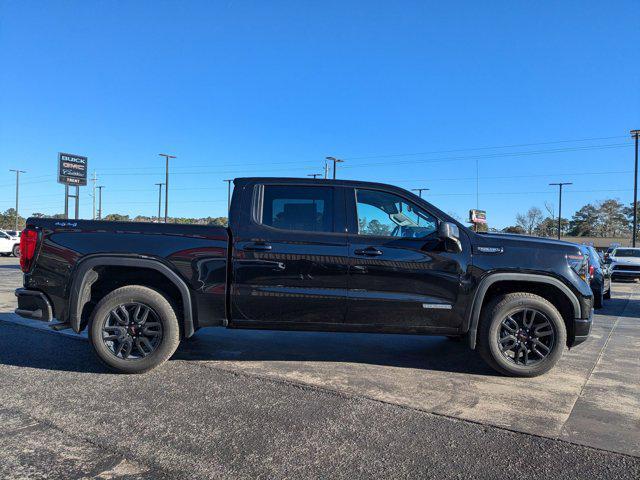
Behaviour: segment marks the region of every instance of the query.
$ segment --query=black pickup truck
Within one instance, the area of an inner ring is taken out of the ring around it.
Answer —
[[[505,375],[536,376],[549,370],[560,358],[564,349],[585,341],[591,329],[593,296],[588,283],[588,260],[576,244],[512,235],[475,233],[426,201],[403,189],[383,184],[352,181],[279,178],[236,178],[228,228],[217,226],[39,219],[29,218],[21,239],[21,266],[24,272],[24,287],[17,290],[19,316],[53,322],[54,329],[86,330],[97,358],[116,371],[132,373],[145,372],[169,359],[182,339],[192,336],[198,328],[216,326],[233,328],[424,334],[463,338],[494,368]]]

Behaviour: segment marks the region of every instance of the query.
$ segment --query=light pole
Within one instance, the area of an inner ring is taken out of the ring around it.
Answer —
[[[630,133],[635,139],[635,157],[634,180],[634,195],[632,209],[633,207],[633,216],[632,239],[632,246],[636,248],[637,224],[637,197],[638,175],[638,153],[640,130],[631,130]]]
[[[228,216],[230,211],[231,192],[231,184],[233,181],[233,179],[224,179],[226,180],[222,180],[227,183],[228,197]]]
[[[94,172],[92,182],[93,182],[92,193],[92,220],[95,220],[96,216],[96,191],[97,175],[95,171]]]
[[[163,183],[156,183],[155,185],[159,187],[158,194],[158,208],[157,223],[160,223],[161,209],[161,202],[162,190],[162,186],[165,184]]]
[[[104,186],[98,186],[96,187],[98,190],[98,199],[99,197],[98,204],[98,220],[101,220],[102,218],[102,188],[103,190]]]
[[[333,157],[330,156],[325,159],[333,162],[333,179],[337,179],[336,178],[337,163],[342,163],[345,161],[334,157]]]
[[[167,223],[168,215],[168,202],[169,168],[169,159],[174,159],[178,157],[162,153],[158,155],[164,157],[166,161],[165,170],[165,203],[164,222]]]
[[[317,178],[322,176],[322,174],[307,174],[308,177],[312,177],[313,179],[317,179]]]
[[[420,198],[422,198],[422,192],[424,191],[428,191],[431,189],[427,188],[414,188],[416,189],[412,189],[412,191],[417,191],[419,195]]]
[[[17,169],[10,169],[9,171],[15,172],[16,174],[16,182],[15,205],[15,229],[16,233],[18,231],[19,209],[19,177],[20,173],[26,173],[26,171],[24,171]]]
[[[563,186],[566,185],[572,185],[572,182],[560,182],[558,183],[551,183],[548,185],[555,186],[559,186],[559,204],[558,225],[558,240],[560,240],[561,236],[561,220],[562,198],[562,194]]]

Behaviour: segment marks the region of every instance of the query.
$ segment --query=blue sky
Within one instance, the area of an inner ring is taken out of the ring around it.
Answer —
[[[56,213],[63,210],[63,186],[55,183],[57,151],[88,155],[90,172],[96,171],[102,186],[105,213],[154,214],[157,209],[157,182],[163,181],[163,161],[157,154],[164,151],[179,156],[172,164],[170,216],[223,216],[226,211],[225,178],[250,175],[297,176],[321,172],[325,155],[347,159],[338,170],[338,177],[386,182],[409,188],[428,187],[427,198],[442,209],[464,218],[476,202],[476,160],[479,164],[479,207],[487,210],[490,225],[501,227],[514,223],[514,216],[532,206],[557,205],[557,192],[548,182],[569,181],[562,211],[571,212],[587,202],[613,197],[629,204],[632,197],[633,148],[628,130],[640,127],[640,26],[637,2],[511,2],[240,1],[0,1],[0,211],[14,205],[14,179],[8,168],[26,169],[21,189],[21,213]],[[81,217],[91,217],[90,188],[81,190]]]

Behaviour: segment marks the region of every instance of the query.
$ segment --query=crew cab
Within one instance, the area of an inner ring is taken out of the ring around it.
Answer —
[[[16,291],[19,315],[48,322],[57,319],[54,329],[86,330],[98,359],[117,372],[140,373],[155,367],[170,358],[180,341],[204,327],[416,334],[462,337],[497,371],[512,376],[536,376],[549,370],[560,358],[565,346],[572,347],[586,340],[592,324],[593,296],[588,283],[588,261],[577,245],[559,241],[511,235],[475,233],[423,199],[403,189],[384,184],[354,181],[283,178],[236,178],[227,227],[196,225],[41,219],[29,218],[21,239],[21,266],[24,272],[24,287]]]

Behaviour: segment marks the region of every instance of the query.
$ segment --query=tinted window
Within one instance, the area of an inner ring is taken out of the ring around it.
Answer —
[[[333,232],[333,214],[332,210],[333,200],[333,189],[329,187],[272,186],[266,185],[264,189],[263,203],[261,223],[276,228],[290,230],[316,231]]]
[[[384,192],[369,190],[356,190],[358,225],[358,233],[362,235],[369,235],[412,238],[422,238],[432,234],[437,231],[437,219],[419,207],[396,195]]]

